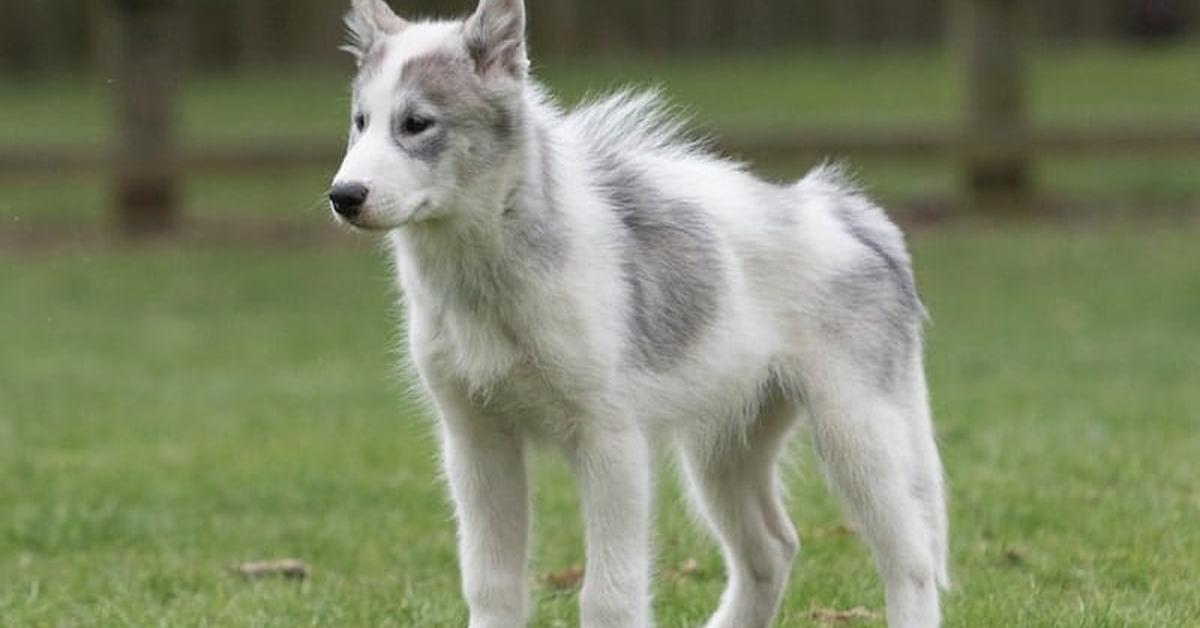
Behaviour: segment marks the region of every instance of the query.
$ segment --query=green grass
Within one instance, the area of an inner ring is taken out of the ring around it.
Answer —
[[[950,55],[927,49],[856,54],[810,51],[710,54],[690,57],[539,60],[537,71],[566,102],[628,83],[662,85],[674,100],[695,112],[699,128],[721,133],[747,129],[786,129],[812,126],[856,129],[896,125],[947,128],[959,125],[962,97],[956,64]],[[1030,98],[1033,118],[1038,124],[1097,125],[1197,121],[1200,83],[1193,78],[1200,59],[1200,45],[1190,44],[1155,49],[1099,48],[1042,49],[1032,55]],[[349,70],[324,69],[229,76],[197,76],[185,82],[180,120],[185,143],[221,144],[291,138],[326,140],[343,135],[347,126]],[[1092,158],[1056,158],[1039,161],[1037,175],[1047,196],[1086,205],[1182,206],[1200,203],[1200,159],[1193,152]],[[0,88],[0,143],[104,146],[108,136],[108,84],[103,80],[58,79]],[[323,169],[303,169],[283,175],[205,176],[189,179],[186,203],[190,215],[202,217],[233,215],[278,218],[299,216],[320,195],[335,164]],[[18,219],[53,223],[101,219],[107,203],[103,182],[94,176],[63,182],[2,180],[6,198],[0,200],[0,222]],[[878,195],[892,205],[953,201],[957,187],[956,171],[949,164],[860,158],[849,154]],[[798,178],[812,163],[755,163],[769,177]]]
[[[366,243],[293,250],[226,248],[90,248],[59,255],[4,255],[0,298],[0,588],[0,624],[15,626],[463,626],[449,516],[437,479],[428,419],[409,398],[395,365],[395,316],[385,266],[374,246]],[[1195,225],[1173,230],[942,230],[917,233],[914,244],[924,295],[933,313],[928,360],[934,404],[952,490],[955,591],[945,599],[951,626],[1189,626],[1200,616],[1194,571],[1200,562],[1200,361],[1200,233]],[[797,447],[791,511],[805,542],[779,626],[810,626],[809,608],[882,608],[882,594],[865,551],[855,537],[835,532],[842,519],[804,447]],[[688,520],[670,477],[664,474],[658,520],[659,565],[668,569],[695,558],[700,568],[693,576],[657,583],[656,610],[662,627],[695,626],[713,607],[721,589],[718,555]],[[550,454],[539,459],[536,573],[558,570],[583,561],[575,498],[563,466]],[[308,582],[244,581],[226,570],[237,561],[286,556],[302,557],[314,570]],[[576,625],[575,594],[537,587],[537,627]]]

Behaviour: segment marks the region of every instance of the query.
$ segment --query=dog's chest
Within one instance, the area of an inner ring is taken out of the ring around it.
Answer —
[[[518,329],[496,316],[447,312],[435,322],[436,332],[432,337],[433,368],[439,368],[481,414],[499,416],[542,430],[555,431],[566,428],[578,413],[560,373],[546,368],[544,357],[537,349],[536,330],[526,328]]]

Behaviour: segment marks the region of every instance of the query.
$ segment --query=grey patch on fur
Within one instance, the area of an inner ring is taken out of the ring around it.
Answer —
[[[876,206],[865,196],[845,165],[838,163],[829,163],[820,166],[814,171],[819,178],[838,192],[835,211],[838,218],[851,236],[886,264],[896,282],[902,289],[903,298],[913,309],[922,310],[915,285],[909,256],[906,250],[901,232],[886,216],[882,210]]]
[[[494,97],[486,98],[493,110],[493,117],[490,128],[495,138],[506,146],[512,146],[518,133],[519,119],[517,112],[509,111],[501,99]]]
[[[437,112],[436,121],[443,131],[461,133],[477,142],[472,148],[472,154],[482,163],[493,163],[495,155],[514,148],[520,122],[519,115],[504,98],[489,91],[475,73],[472,61],[461,54],[448,51],[436,51],[407,60],[404,65],[397,83],[397,91],[410,92],[409,99],[426,103]],[[486,140],[486,144],[477,143]]]
[[[414,158],[427,163],[432,163],[437,161],[448,146],[448,132],[446,120],[435,121],[435,126],[416,136],[406,136],[402,129],[405,120],[413,111],[409,108],[397,111],[393,114],[391,124],[391,131],[393,142],[405,152]]]
[[[544,127],[537,127],[534,132],[534,138],[540,170],[539,177],[532,179],[538,183],[538,189],[530,190],[515,189],[506,202],[504,217],[509,228],[524,248],[527,255],[541,263],[545,270],[557,269],[566,254],[567,243],[556,223],[561,217],[559,205],[558,181],[552,152],[554,148],[547,131]],[[535,214],[531,211],[521,211],[517,204],[522,193],[540,197],[535,207],[540,205],[540,212]]]
[[[869,249],[883,261],[901,287],[906,299],[914,304],[918,300],[909,262],[901,247],[903,245],[894,242],[884,233],[861,219],[862,208],[856,208],[852,203],[842,203],[837,210],[838,216],[852,237]]]
[[[836,213],[851,236],[871,252],[871,257],[836,276],[831,285],[833,311],[826,313],[826,326],[837,335],[855,359],[877,374],[879,384],[891,389],[908,359],[919,345],[923,310],[915,285],[910,263],[898,230],[888,223],[872,224],[872,220],[884,220],[865,213],[880,211],[855,195],[841,201]]]
[[[887,389],[893,388],[907,359],[918,344],[920,316],[918,311],[909,306],[908,301],[891,276],[891,271],[881,263],[868,261],[839,274],[832,282],[829,310],[824,313],[824,327],[865,371],[875,374],[878,384]]]
[[[487,89],[474,71],[471,61],[463,56],[449,52],[439,51],[415,57],[407,61],[402,70],[399,87],[412,87],[422,97],[438,108],[447,111],[461,123],[489,131],[503,141],[511,142],[516,135],[519,124],[519,113],[512,110],[503,96]]]
[[[668,198],[645,182],[633,167],[610,158],[600,161],[598,175],[603,183],[603,193],[626,231],[623,272],[630,294],[630,328],[633,353],[638,364],[657,370],[667,369],[680,360],[716,318],[719,304],[718,299],[724,271],[718,251],[718,241],[703,211],[688,201]]]
[[[469,78],[473,76],[470,60],[446,51],[435,51],[408,59],[403,66],[399,80],[398,87],[402,88],[412,86],[429,99],[439,105],[444,105],[455,98],[465,95],[478,97],[479,89],[471,89]],[[470,93],[464,93],[468,88]]]

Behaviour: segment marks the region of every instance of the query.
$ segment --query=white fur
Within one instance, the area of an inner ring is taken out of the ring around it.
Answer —
[[[462,580],[472,628],[524,626],[529,613],[527,560],[530,513],[525,455],[532,439],[561,448],[578,478],[586,530],[587,571],[580,602],[586,628],[635,628],[650,625],[651,442],[661,436],[677,449],[698,510],[719,541],[728,567],[729,585],[708,628],[760,628],[769,625],[778,608],[799,542],[782,506],[776,466],[797,418],[807,415],[818,453],[870,544],[886,586],[889,626],[925,628],[939,625],[938,586],[946,584],[946,534],[940,463],[933,439],[919,350],[909,356],[895,390],[884,390],[820,323],[834,276],[873,255],[835,214],[838,203],[866,203],[830,169],[819,169],[792,187],[772,186],[678,138],[678,129],[653,95],[621,95],[564,116],[520,75],[489,79],[517,81],[525,135],[517,155],[472,181],[447,181],[388,146],[385,131],[369,132],[352,146],[338,180],[369,180],[373,197],[358,227],[386,230],[406,304],[411,357],[437,411],[446,472],[458,519]],[[595,180],[597,146],[619,152],[654,184],[701,208],[712,224],[724,273],[716,317],[682,360],[666,369],[639,368],[628,359],[629,289],[622,280],[621,227]],[[552,163],[561,221],[554,227],[567,252],[553,273],[536,273],[499,226],[506,201],[533,212],[547,210],[536,187],[543,163]],[[426,51],[462,47],[456,23],[409,23],[393,40],[381,76],[394,78],[406,59]],[[394,83],[380,79],[362,86],[363,106],[384,112],[395,95]],[[873,207],[862,215],[901,248],[899,232]]]

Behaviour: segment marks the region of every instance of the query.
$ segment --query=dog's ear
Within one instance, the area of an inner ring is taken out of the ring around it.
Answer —
[[[528,68],[525,41],[525,13],[524,0],[481,0],[478,8],[464,23],[463,32],[468,52],[473,59],[479,74],[485,76],[498,72],[502,72],[514,78],[524,78]]]
[[[353,55],[360,65],[364,59],[380,40],[387,36],[400,32],[407,24],[404,20],[395,14],[384,0],[352,0],[352,7],[344,19],[347,31],[347,42],[341,49]]]

